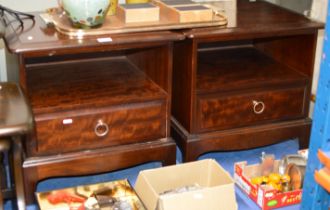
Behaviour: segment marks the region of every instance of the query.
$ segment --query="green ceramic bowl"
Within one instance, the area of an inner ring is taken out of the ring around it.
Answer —
[[[108,9],[110,5],[110,0],[62,0],[61,2],[61,6],[62,6],[66,14],[70,19],[75,27],[84,28],[90,28],[97,27],[103,24]]]

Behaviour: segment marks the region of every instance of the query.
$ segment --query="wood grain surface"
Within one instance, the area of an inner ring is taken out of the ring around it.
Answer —
[[[173,83],[172,135],[182,151],[184,161],[192,161],[202,154],[214,151],[246,149],[273,144],[291,138],[299,138],[301,148],[307,147],[311,121],[308,117],[310,98],[311,85],[317,34],[317,30],[323,27],[322,23],[310,20],[303,16],[263,1],[252,2],[243,0],[238,0],[234,24],[230,24],[230,18],[227,27],[196,28],[183,31],[187,39],[174,45],[174,55],[181,56],[181,59],[174,57],[173,70],[174,74]],[[260,111],[262,113],[255,113],[254,108]]]

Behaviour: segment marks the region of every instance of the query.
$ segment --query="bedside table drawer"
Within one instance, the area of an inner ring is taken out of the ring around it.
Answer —
[[[153,140],[166,137],[166,105],[165,101],[154,101],[152,102],[142,103],[108,107],[109,108],[73,111],[62,114],[42,115],[36,116],[37,150],[37,154],[54,154],[73,151],[105,147]]]
[[[305,87],[300,87],[298,88],[293,88],[269,91],[265,91],[240,94],[205,96],[197,96],[197,131],[201,132],[206,131],[223,129],[234,128],[278,120],[296,119],[304,116]]]

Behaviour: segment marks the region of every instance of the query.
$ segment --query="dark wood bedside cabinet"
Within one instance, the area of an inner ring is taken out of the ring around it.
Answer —
[[[5,40],[7,48],[13,53],[17,54],[17,58],[19,65],[20,83],[30,100],[34,116],[35,130],[33,137],[28,140],[25,146],[26,150],[26,157],[23,163],[27,202],[33,201],[35,188],[38,181],[52,177],[95,174],[123,168],[151,161],[162,161],[163,165],[175,164],[176,145],[170,136],[170,119],[171,109],[172,55],[173,41],[185,39],[182,34],[165,31],[157,32],[110,35],[103,37],[92,37],[80,39],[75,39],[59,34],[52,28],[47,28],[37,14],[35,24],[30,20],[25,20],[23,30],[19,28],[17,22],[12,22],[7,28]],[[99,41],[99,38],[107,38],[101,40],[112,40],[108,42]]]
[[[214,151],[236,150],[247,149],[271,144],[292,138],[299,138],[301,148],[308,147],[311,121],[308,115],[315,52],[318,29],[322,28],[323,24],[312,21],[300,15],[263,1],[250,2],[246,0],[237,0],[237,14],[229,22],[227,28],[210,28],[186,30],[184,33],[187,39],[174,45],[173,89],[172,112],[172,136],[177,142],[183,153],[183,161],[193,161],[203,153]]]

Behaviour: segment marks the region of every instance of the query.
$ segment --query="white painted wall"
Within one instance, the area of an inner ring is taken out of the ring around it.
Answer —
[[[328,7],[328,0],[313,0],[311,12],[311,17],[318,20],[325,22],[326,20],[327,11]]]
[[[314,79],[312,89],[314,94],[316,93],[317,89],[317,82],[319,77],[319,73],[321,56],[323,48],[324,30],[320,30],[322,31],[319,31],[318,42],[316,53],[316,56],[314,68]],[[328,0],[314,0],[312,5],[311,14],[311,18],[324,22],[326,21],[327,11]]]
[[[318,36],[317,46],[315,58],[313,83],[312,84],[312,94],[316,95],[319,76],[320,66],[321,57],[323,48],[324,30],[320,30]],[[326,21],[327,12],[328,6],[328,0],[313,0],[312,8],[311,11],[310,15],[312,19],[315,19],[321,21],[325,23]],[[314,103],[311,103],[310,108],[310,115],[312,118],[314,107]]]
[[[8,7],[12,9],[26,12],[37,11],[42,11],[50,7],[53,7],[57,5],[57,0],[1,0],[0,3],[2,5],[6,7]]]
[[[6,66],[5,55],[4,44],[1,40],[0,42],[0,81],[7,81],[7,77]]]
[[[28,12],[37,11],[41,11],[46,10],[46,9],[51,7],[55,7],[58,5],[58,1],[61,1],[59,0],[0,0],[0,4],[6,7],[16,10]],[[119,0],[119,3],[121,3],[125,2],[125,0]]]
[[[275,4],[281,5],[282,7],[287,8],[291,10],[295,11],[302,14],[307,10],[310,10],[313,0],[273,0]]]
[[[57,6],[57,0],[0,0],[0,4],[3,6],[16,10],[24,12],[40,11],[44,11],[48,8]],[[17,79],[17,74],[16,74],[12,71],[7,71],[8,69],[12,69],[16,68],[17,64],[15,63],[14,62],[12,56],[8,54],[4,48],[4,45],[1,39],[0,42],[0,81],[6,81],[8,80],[12,81],[16,81]]]

